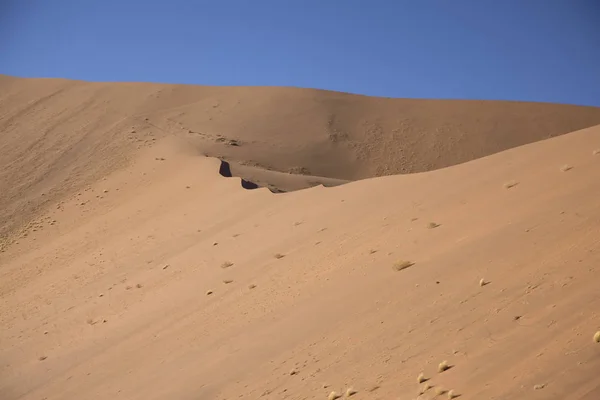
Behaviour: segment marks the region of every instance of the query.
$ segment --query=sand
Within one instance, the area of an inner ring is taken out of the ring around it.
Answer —
[[[260,135],[246,117],[240,119],[254,135],[236,137],[231,140],[256,140],[260,155],[278,168],[245,165],[250,173],[299,187],[302,175],[331,180],[332,187],[315,186],[278,195],[265,188],[243,190],[239,178],[220,176],[221,160],[203,155],[213,142],[196,140],[193,127],[140,136],[143,127],[131,124],[132,118],[181,122],[195,114],[189,111],[203,89],[140,84],[96,84],[55,80],[17,80],[3,76],[1,98],[2,224],[6,233],[0,261],[0,399],[327,399],[332,391],[343,395],[351,388],[355,399],[433,399],[437,391],[449,391],[466,399],[599,399],[600,345],[592,339],[600,328],[597,311],[600,301],[596,276],[600,263],[600,153],[600,127],[543,132],[559,114],[571,124],[593,123],[594,108],[517,104],[540,109],[536,118],[507,121],[508,126],[539,127],[536,136],[505,138],[465,128],[466,160],[460,160],[445,143],[429,160],[411,164],[417,173],[371,178],[384,163],[368,157],[346,176],[331,169],[302,174],[288,174],[276,163],[289,161],[281,143]],[[365,115],[379,115],[376,105],[395,101],[321,92],[285,89],[235,88],[250,101],[252,90],[261,101],[311,97],[317,114],[321,94],[366,107]],[[507,103],[475,103],[470,121],[500,119]],[[318,143],[317,135],[307,131],[306,138],[292,138],[289,151],[303,141]],[[245,146],[226,146],[231,163],[248,161],[230,154]],[[338,158],[328,149],[333,164],[360,152],[354,148]],[[419,396],[421,372],[432,387]],[[488,117],[476,117],[477,107],[488,107]],[[441,373],[437,369],[444,360],[451,368]],[[415,115],[428,109],[414,104]],[[299,153],[309,159],[309,145]],[[405,148],[420,155],[417,145]],[[143,112],[154,101],[161,105]]]

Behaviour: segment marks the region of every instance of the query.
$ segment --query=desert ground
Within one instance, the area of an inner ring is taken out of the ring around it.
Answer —
[[[51,79],[0,78],[0,400],[143,399],[221,400],[242,399],[393,399],[596,400],[600,398],[600,315],[600,135],[600,108],[521,102],[388,99],[297,88],[215,87],[134,83],[96,83]]]

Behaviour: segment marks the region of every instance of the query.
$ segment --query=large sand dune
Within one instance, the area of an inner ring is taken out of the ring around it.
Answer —
[[[212,87],[134,83],[94,83],[53,79],[24,79],[0,76],[0,199],[0,237],[28,220],[46,207],[126,164],[137,150],[151,145],[162,138],[175,136],[187,140],[188,151],[228,160],[233,174],[278,191],[288,191],[323,184],[327,186],[375,176],[428,171],[465,162],[517,146],[600,124],[600,108],[548,104],[509,102],[385,99],[306,89],[250,87]]]
[[[395,108],[413,104],[407,100],[386,100],[305,90],[244,88],[196,88],[139,84],[97,84],[63,81],[2,78],[0,158],[3,230],[17,241],[7,242],[0,255],[0,399],[326,399],[332,390],[342,393],[353,386],[356,399],[433,399],[436,389],[452,390],[464,399],[534,399],[595,400],[600,398],[600,345],[591,339],[600,326],[597,310],[600,298],[596,276],[600,263],[600,126],[507,150],[499,151],[594,123],[597,109],[516,103],[414,102],[406,134],[418,132],[438,144],[425,152],[417,135],[376,148],[386,135],[365,136],[362,145],[340,144],[360,137],[355,121],[378,117],[387,130]],[[297,175],[285,176],[284,167],[296,166],[315,179],[328,179],[331,186],[407,166],[407,171],[423,171],[491,155],[435,171],[367,179],[329,188],[319,187],[276,195],[265,189],[243,190],[239,179],[220,176],[221,162],[202,153],[248,164],[242,172],[302,187]],[[228,146],[198,134],[199,112],[222,107],[239,121],[220,120],[218,129],[199,132],[242,142],[240,146]],[[329,97],[347,136],[327,130],[322,139],[309,122],[311,116],[326,115]],[[424,128],[427,110],[439,112],[430,119],[466,131],[457,144]],[[422,155],[403,165],[393,156],[392,144]],[[433,387],[418,398],[418,374],[424,373]],[[313,111],[286,108],[284,98],[295,104],[313,104]],[[277,133],[276,124],[287,122],[295,134]],[[220,100],[217,107],[205,100],[203,90]],[[444,359],[453,367],[441,374],[436,369]],[[323,159],[313,150],[327,143]],[[396,268],[401,260],[415,263],[406,269]],[[234,112],[236,100],[249,107]],[[371,149],[382,158],[360,155]],[[490,120],[512,128],[506,132]]]

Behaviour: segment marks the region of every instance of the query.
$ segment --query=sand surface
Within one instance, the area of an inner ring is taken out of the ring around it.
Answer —
[[[371,157],[352,159],[360,151],[344,146],[327,148],[333,168],[318,170],[319,163],[296,166],[314,170],[289,173],[281,168],[298,145],[313,143],[297,153],[308,160],[320,138],[312,130],[303,137],[279,136],[267,126],[262,140],[251,110],[237,122],[221,120],[221,124],[246,124],[253,136],[237,136],[227,140],[256,141],[243,157],[234,157],[237,147],[198,138],[183,121],[196,118],[197,93],[207,89],[140,84],[96,84],[55,80],[21,80],[1,76],[0,109],[0,194],[4,240],[0,255],[0,399],[328,399],[329,393],[355,389],[354,399],[434,399],[437,389],[451,390],[462,399],[597,400],[600,396],[600,345],[592,339],[600,327],[600,282],[600,125],[566,134],[563,127],[593,122],[598,109],[547,105],[472,102],[465,130],[466,151],[458,157],[447,142],[440,141],[437,154],[407,146],[415,156],[414,171],[454,165],[432,171],[367,179],[386,164]],[[384,105],[393,100],[289,89],[232,88],[246,104],[264,101],[263,115],[276,103],[286,111],[282,98],[304,97],[315,106],[335,97],[385,120]],[[477,133],[475,122],[506,118],[504,107],[540,108],[534,119],[527,111],[505,125],[540,129],[523,137],[500,129]],[[291,189],[312,186],[304,190],[275,194],[266,188],[244,190],[238,177],[221,177],[222,162],[204,154],[229,158],[233,168],[275,187],[286,183]],[[457,116],[433,101],[400,118],[424,121],[429,106]],[[144,131],[144,122],[172,119],[172,130]],[[420,396],[417,378],[422,372],[432,387]],[[415,122],[413,144],[431,134]],[[356,170],[335,172],[347,157]],[[440,362],[446,361],[452,368],[438,373]],[[266,160],[277,166],[268,170],[260,165]],[[314,186],[321,178],[334,187]],[[266,158],[251,165],[245,157]],[[487,107],[487,118],[474,112]],[[550,136],[558,137],[520,146]]]

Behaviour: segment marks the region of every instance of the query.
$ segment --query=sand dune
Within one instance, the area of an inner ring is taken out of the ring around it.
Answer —
[[[126,138],[132,122],[117,118],[117,103],[124,115],[167,121],[167,110],[145,115],[134,98],[155,95],[152,85],[90,84],[3,78],[2,117],[2,198],[8,225],[30,206],[18,194],[50,198],[36,204],[40,213],[0,255],[0,399],[321,399],[354,387],[356,399],[433,399],[437,390],[451,390],[461,398],[594,400],[600,397],[599,346],[592,337],[600,328],[597,311],[600,300],[595,275],[599,268],[600,126],[499,152],[441,170],[361,180],[328,188],[322,186],[276,195],[265,188],[242,190],[239,178],[221,176],[222,161],[202,156],[203,146],[190,132],[155,134],[142,141]],[[268,170],[226,154],[233,164],[266,181],[285,178],[279,168]],[[334,185],[359,176],[315,173]],[[193,101],[192,89],[180,88],[182,98],[173,111]],[[26,109],[28,91],[50,97]],[[419,396],[418,374],[423,373],[432,388]],[[590,109],[571,108],[573,122]],[[364,174],[379,161],[369,160],[360,165]],[[437,365],[446,359],[451,368],[440,373]],[[403,260],[413,265],[405,269],[393,267]],[[89,94],[94,100],[86,104],[80,100]],[[301,176],[289,180],[300,188]],[[72,92],[90,92],[78,98]]]
[[[188,151],[229,160],[234,175],[250,180],[254,179],[276,191],[289,191],[321,184],[328,185],[376,176],[428,171],[465,162],[517,146],[600,124],[600,108],[547,104],[510,102],[386,99],[307,89],[248,87],[213,87],[135,83],[94,83],[56,79],[23,79],[0,75],[0,164],[3,168],[0,172],[0,237],[24,224],[52,204],[127,164],[139,149],[146,148],[162,138],[174,136],[187,140]]]

